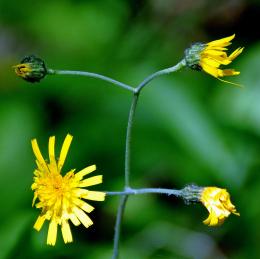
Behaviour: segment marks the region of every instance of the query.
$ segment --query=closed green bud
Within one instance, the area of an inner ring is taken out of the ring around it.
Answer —
[[[32,83],[37,82],[38,82],[45,77],[47,73],[47,69],[43,60],[33,55],[29,55],[31,56],[26,56],[21,62],[21,63],[15,66],[14,65],[15,71],[15,72],[18,76],[23,78],[25,80]]]

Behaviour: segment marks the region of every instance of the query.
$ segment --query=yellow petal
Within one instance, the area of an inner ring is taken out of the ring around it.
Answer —
[[[90,166],[89,166],[83,169],[77,173],[76,172],[75,177],[79,180],[80,180],[86,175],[96,170],[96,165],[92,165]]]
[[[38,217],[33,227],[35,229],[38,231],[40,231],[40,230],[42,227],[44,223],[46,218],[45,218],[44,214],[42,217],[41,215],[39,216]]]
[[[227,56],[226,52],[216,50],[209,48],[210,49],[205,49],[202,53],[202,55],[209,56],[217,56],[226,58]]]
[[[233,70],[235,69],[223,69],[225,70],[218,69],[218,76],[221,77],[228,76],[232,76],[240,74],[240,72],[238,71]]]
[[[93,224],[92,220],[88,217],[84,211],[76,207],[75,208],[74,206],[73,211],[77,217],[86,228],[87,228]]]
[[[88,213],[92,212],[94,209],[95,208],[82,200],[78,199],[73,199],[73,203],[79,207],[81,209],[87,212]]]
[[[49,225],[47,240],[47,244],[50,245],[54,246],[56,242],[57,236],[57,222],[55,220],[51,220],[50,224]]]
[[[230,41],[234,39],[235,35],[234,33],[233,35],[232,35],[228,37],[223,38],[218,40],[212,41],[208,43],[207,44],[207,45],[212,46],[227,46],[231,44]]]
[[[69,213],[69,217],[72,222],[75,226],[79,226],[80,225],[80,221],[78,219],[75,214],[71,213],[70,215]]]
[[[99,184],[102,183],[102,175],[97,175],[99,176],[94,176],[86,179],[82,181],[78,184],[78,187],[86,187]]]
[[[210,66],[207,64],[203,62],[201,62],[201,66],[204,71],[209,74],[212,75],[212,76],[217,78],[218,76],[218,72],[217,68]]]
[[[35,191],[32,203],[32,207],[33,207],[38,196],[36,192]],[[33,188],[32,187],[32,189],[33,189]]]
[[[237,56],[241,54],[244,48],[243,47],[241,48],[236,49],[233,53],[230,54],[229,58],[231,61],[235,59]]]
[[[81,196],[81,197],[89,200],[100,201],[104,201],[105,199],[105,194],[104,192],[94,191],[88,191],[87,193]]]
[[[70,227],[68,222],[66,221],[68,220],[64,220],[63,222],[62,220],[61,228],[63,239],[65,243],[69,243],[73,241],[73,240]]]
[[[48,168],[43,157],[41,153],[36,139],[34,139],[30,142],[32,143],[32,148],[35,155],[41,166],[45,168],[48,172]]]
[[[217,61],[211,58],[204,58],[203,57],[202,62],[208,64],[210,66],[218,68],[221,64]]]
[[[68,133],[63,143],[60,154],[58,164],[58,170],[60,171],[62,167],[64,164],[69,148],[72,141],[72,139],[73,137],[69,134]]]
[[[49,160],[52,168],[56,169],[57,167],[55,157],[55,136],[53,136],[49,138]]]

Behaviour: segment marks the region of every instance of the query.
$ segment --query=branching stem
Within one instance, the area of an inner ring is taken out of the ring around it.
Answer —
[[[158,71],[152,74],[146,78],[134,89],[134,93],[132,98],[132,102],[130,110],[128,119],[126,139],[125,154],[125,191],[122,196],[121,201],[118,207],[116,221],[115,231],[114,238],[114,242],[113,259],[117,259],[119,255],[119,246],[120,236],[121,224],[128,196],[131,194],[142,194],[140,193],[133,193],[133,189],[130,188],[130,184],[129,177],[130,179],[131,147],[132,133],[134,116],[139,97],[142,89],[151,81],[157,77],[162,75],[171,73],[181,69],[181,68],[185,66],[185,60],[181,60],[179,63],[172,67]],[[159,192],[154,189],[142,189],[143,193],[152,193],[148,191],[152,190],[157,193]],[[110,192],[110,195],[121,195],[119,194],[114,194],[117,192]],[[109,194],[109,192],[106,193]]]
[[[76,75],[89,77],[98,79],[109,82],[117,86],[132,92],[132,102],[129,114],[128,120],[126,137],[125,156],[125,170],[124,174],[125,178],[125,190],[121,192],[106,192],[107,195],[120,195],[121,197],[117,212],[114,237],[113,259],[117,259],[119,255],[119,246],[121,227],[123,216],[125,209],[127,200],[129,195],[133,195],[149,193],[158,193],[177,196],[181,196],[181,190],[174,190],[168,189],[154,188],[132,189],[130,186],[130,174],[131,152],[131,146],[133,123],[134,117],[139,97],[142,89],[151,81],[157,77],[174,72],[179,70],[187,64],[183,58],[179,63],[172,67],[161,70],[154,73],[145,78],[136,88],[120,82],[111,78],[98,74],[89,72],[81,71],[60,70],[48,69],[47,71],[49,75]]]

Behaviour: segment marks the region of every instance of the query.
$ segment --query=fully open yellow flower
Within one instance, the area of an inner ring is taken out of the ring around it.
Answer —
[[[209,213],[209,215],[207,219],[202,222],[205,224],[211,226],[216,226],[221,225],[228,216],[232,213],[239,216],[240,215],[236,210],[235,206],[231,203],[230,198],[230,196],[226,189],[223,189],[215,187],[205,187],[202,191],[201,193],[200,200],[207,209]]]
[[[82,188],[102,183],[102,175],[97,175],[83,180],[84,176],[96,170],[96,166],[94,165],[87,167],[77,173],[74,173],[75,169],[69,171],[63,176],[61,175],[61,171],[72,140],[72,136],[68,134],[65,139],[60,152],[59,158],[56,162],[55,155],[55,137],[53,136],[49,138],[49,162],[46,162],[43,157],[38,146],[36,139],[32,139],[32,146],[36,159],[37,168],[34,172],[34,182],[31,187],[34,191],[33,206],[37,198],[40,201],[34,206],[42,210],[33,227],[38,231],[41,229],[45,220],[49,220],[50,222],[48,230],[47,243],[49,245],[55,245],[57,236],[58,225],[60,225],[64,242],[68,243],[73,241],[69,223],[69,219],[76,227],[82,223],[87,229],[93,223],[86,213],[90,213],[94,208],[83,200],[84,199],[99,201],[103,201],[105,197],[105,193],[97,191],[90,191]]]
[[[202,70],[216,78],[227,83],[236,84],[231,82],[220,79],[221,77],[238,75],[240,72],[233,69],[221,69],[220,66],[223,65],[227,65],[231,63],[237,56],[241,54],[244,48],[238,48],[228,56],[226,52],[227,48],[226,47],[230,45],[232,40],[235,36],[235,33],[234,35],[217,40],[205,44],[201,43],[197,43],[193,44],[190,48],[185,51],[185,58],[187,65],[193,69]]]

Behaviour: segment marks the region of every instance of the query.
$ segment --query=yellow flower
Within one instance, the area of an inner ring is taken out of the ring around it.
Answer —
[[[207,209],[209,213],[209,215],[207,219],[202,222],[205,224],[211,226],[216,226],[221,225],[228,216],[232,213],[239,216],[240,215],[236,210],[235,206],[231,203],[230,198],[230,196],[226,189],[223,189],[215,187],[205,187],[202,191],[201,193],[200,200]]]
[[[32,139],[32,146],[36,159],[37,168],[34,172],[34,181],[31,187],[34,192],[34,197],[32,203],[33,207],[37,198],[39,201],[35,206],[42,210],[33,227],[39,232],[42,227],[45,220],[50,220],[48,231],[47,240],[47,244],[54,246],[56,242],[58,225],[60,225],[64,242],[68,243],[73,241],[69,223],[69,219],[76,227],[82,223],[87,229],[93,223],[86,213],[90,213],[94,208],[83,200],[84,199],[99,201],[103,201],[105,197],[105,193],[97,191],[90,191],[82,188],[102,183],[102,175],[97,175],[83,180],[84,176],[96,170],[96,166],[94,165],[87,167],[77,173],[74,173],[75,169],[72,169],[63,176],[61,175],[61,171],[72,140],[72,136],[68,134],[65,139],[60,152],[59,158],[56,162],[55,155],[55,137],[53,136],[49,138],[49,162],[46,162],[43,157],[38,146],[36,139]]]
[[[238,75],[240,72],[233,69],[221,69],[220,66],[223,65],[227,65],[231,63],[237,56],[241,54],[244,48],[238,48],[228,56],[226,52],[227,48],[226,47],[230,45],[232,40],[236,36],[234,35],[228,37],[213,41],[205,44],[201,43],[197,43],[193,44],[190,48],[185,51],[185,58],[187,65],[193,69],[202,70],[216,78],[222,81],[233,84],[237,85],[237,84],[227,81],[220,79],[221,77]]]

